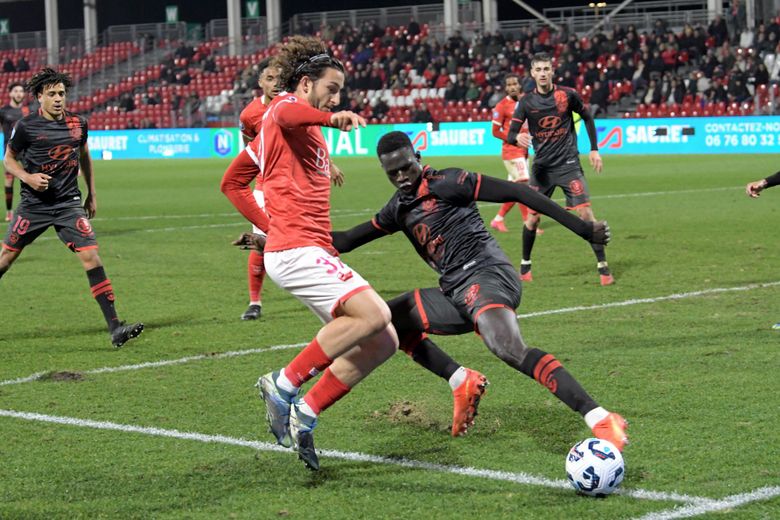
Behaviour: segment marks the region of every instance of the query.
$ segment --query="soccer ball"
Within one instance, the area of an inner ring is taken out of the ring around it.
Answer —
[[[568,479],[577,492],[590,496],[603,497],[613,493],[619,486],[624,478],[625,470],[623,458],[620,452],[611,442],[596,438],[588,438],[578,443],[572,447],[567,456],[565,466]]]

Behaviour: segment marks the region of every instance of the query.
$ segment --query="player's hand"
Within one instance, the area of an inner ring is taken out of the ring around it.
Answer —
[[[589,154],[589,160],[591,165],[597,173],[601,173],[603,168],[603,164],[602,160],[598,151],[592,150]]]
[[[51,176],[41,173],[34,173],[27,176],[24,181],[27,184],[36,191],[42,192],[48,189],[49,183]]]
[[[344,183],[345,178],[342,170],[331,161],[330,168],[331,178],[331,182],[336,186],[341,187]]]
[[[593,232],[591,240],[591,243],[596,244],[606,245],[610,241],[611,237],[611,231],[606,221],[597,221],[592,223],[593,225]]]
[[[359,126],[362,127],[366,127],[366,120],[362,117],[355,113],[350,111],[339,111],[331,115],[330,122],[331,126],[335,127],[347,132]]]
[[[84,203],[84,209],[87,215],[87,218],[91,219],[95,216],[97,208],[96,200],[92,193],[88,193],[86,197]]]
[[[531,138],[530,134],[526,133],[520,133],[517,138],[516,142],[517,146],[522,147],[527,149],[530,148],[531,144]]]
[[[747,184],[746,188],[746,192],[749,197],[754,198],[759,197],[761,191],[765,190],[766,184],[764,179],[758,181],[752,182]]]
[[[239,247],[240,249],[249,250],[263,251],[266,241],[266,237],[262,235],[253,233],[242,233],[239,238],[232,242],[232,245]]]

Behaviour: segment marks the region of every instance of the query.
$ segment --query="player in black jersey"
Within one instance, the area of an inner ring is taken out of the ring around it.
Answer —
[[[17,121],[23,117],[29,115],[29,107],[22,105],[25,96],[24,87],[21,83],[11,83],[8,88],[9,95],[10,99],[8,104],[0,108],[0,124],[2,128],[4,138],[3,142],[5,147],[8,143],[13,128]],[[5,175],[5,194],[6,210],[5,221],[10,221],[12,215],[13,193],[13,184],[14,176],[6,170]]]
[[[761,192],[765,189],[780,185],[780,171],[763,179],[751,182],[746,185],[746,194],[753,199],[759,197]],[[771,327],[775,330],[780,330],[780,321],[775,324]]]
[[[597,437],[609,440],[622,450],[627,441],[625,420],[618,414],[609,412],[596,403],[553,355],[526,345],[519,328],[515,311],[521,300],[521,287],[511,262],[485,227],[475,201],[518,202],[551,217],[591,243],[606,244],[610,236],[607,223],[584,221],[567,212],[547,197],[541,195],[526,185],[504,181],[455,168],[440,170],[422,166],[408,136],[402,132],[390,132],[380,139],[377,150],[383,169],[398,191],[373,219],[344,232],[333,232],[333,245],[341,253],[347,252],[378,238],[400,231],[405,234],[423,260],[440,274],[439,287],[410,291],[388,302],[401,347],[412,354],[418,345],[431,343],[426,334],[450,335],[477,332],[490,350],[510,366],[541,383],[570,408],[580,413]],[[340,369],[369,373],[373,366],[356,357],[342,356],[333,364],[345,364]],[[436,360],[425,365],[435,373]]]
[[[593,118],[577,92],[570,88],[554,85],[552,81],[553,75],[551,56],[545,53],[534,54],[531,64],[531,74],[536,83],[536,88],[521,98],[516,106],[507,137],[507,143],[528,147],[533,137],[534,158],[531,170],[530,186],[550,198],[557,185],[565,192],[567,209],[574,209],[583,220],[594,221],[588,188],[580,162],[573,116],[573,112],[579,113],[585,125],[591,145],[589,161],[598,174],[602,171],[603,164],[598,149],[597,135]],[[523,230],[523,251],[520,274],[523,281],[531,281],[531,254],[539,221],[539,216],[531,212]],[[609,269],[603,245],[593,243],[592,247],[597,259],[597,267],[601,285],[611,285],[615,281]],[[518,134],[525,120],[529,123],[529,134]]]
[[[14,214],[0,251],[0,278],[4,275],[26,246],[30,244],[48,228],[53,225],[59,237],[78,257],[85,269],[93,294],[105,317],[113,346],[119,347],[142,332],[144,325],[140,323],[126,325],[118,319],[114,305],[114,295],[111,282],[107,277],[97,250],[98,246],[89,220],[96,214],[96,203],[92,165],[87,145],[88,129],[86,119],[65,110],[66,92],[71,83],[69,76],[46,67],[31,78],[26,88],[40,102],[40,110],[19,120],[13,130],[4,157],[5,169],[21,180],[21,202]],[[82,208],[77,178],[80,166],[86,184],[87,192]],[[17,158],[24,152],[25,167]]]

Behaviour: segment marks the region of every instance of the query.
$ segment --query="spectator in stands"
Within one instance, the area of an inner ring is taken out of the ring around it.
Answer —
[[[412,114],[411,121],[413,123],[423,123],[434,122],[434,118],[428,109],[426,103],[421,103],[415,110]]]
[[[651,79],[648,85],[647,90],[643,98],[643,102],[646,104],[660,104],[663,98],[663,93],[661,80]]]
[[[730,30],[732,41],[738,41],[741,33],[746,28],[746,7],[743,1],[737,0],[731,0],[727,13],[727,24]]]
[[[608,103],[609,93],[608,85],[598,80],[593,83],[593,88],[590,99],[591,111],[593,116],[606,116]]]
[[[6,73],[16,72],[16,68],[14,64],[11,60],[10,57],[9,57],[4,60],[2,71]]]
[[[468,87],[465,94],[464,99],[467,101],[477,101],[480,97],[481,92],[478,86],[474,80],[468,82]]]
[[[657,49],[652,52],[652,54],[650,58],[646,65],[646,68],[650,78],[660,78],[665,70],[665,64],[663,59],[661,56],[660,51]]]
[[[420,25],[419,24],[415,19],[413,16],[410,20],[409,24],[407,26],[407,31],[409,35],[413,37],[421,33]]]
[[[680,80],[677,76],[673,76],[670,81],[665,95],[665,100],[667,104],[680,104],[684,101],[686,90],[684,82]]]
[[[696,98],[699,91],[698,88],[698,77],[701,72],[697,70],[692,70],[689,75],[689,77],[686,81],[686,95],[692,98]]]
[[[572,75],[569,70],[565,70],[563,77],[559,78],[557,82],[559,85],[564,86],[571,88],[576,88],[576,79]]]
[[[722,78],[716,76],[713,79],[712,83],[710,87],[705,93],[706,98],[709,103],[713,103],[728,102],[728,94],[726,89],[722,83]]]
[[[761,85],[767,85],[769,82],[769,72],[764,62],[759,62],[756,68],[754,79],[754,85],[758,86]]]
[[[449,103],[453,103],[458,101],[459,99],[458,95],[458,91],[455,84],[449,79],[445,88],[444,97],[445,102]]]
[[[741,103],[751,99],[752,96],[748,90],[743,77],[741,74],[733,73],[729,76],[728,91],[729,100]]]
[[[213,56],[209,54],[205,59],[202,64],[202,69],[204,73],[218,73],[218,68],[216,62]]]
[[[175,82],[181,85],[188,85],[191,83],[192,79],[188,71],[186,69],[181,72],[176,74]]]
[[[496,93],[495,89],[492,84],[487,84],[482,90],[479,101],[479,107],[482,109],[490,109],[496,105],[493,101],[494,94]]]
[[[439,75],[437,76],[435,81],[433,87],[438,89],[441,88],[446,88],[451,81],[451,79],[445,67],[441,67],[439,71]]]
[[[372,117],[382,121],[390,110],[388,103],[383,98],[379,98],[373,106]]]
[[[368,90],[380,90],[383,86],[382,70],[378,68],[373,68],[369,77]]]
[[[17,61],[16,64],[16,71],[19,72],[25,72],[30,71],[30,67],[28,63],[25,59],[24,56],[20,56]]]
[[[188,60],[194,56],[194,50],[191,46],[187,46],[182,40],[174,53],[175,58],[182,58]]]
[[[721,15],[717,14],[707,28],[708,34],[715,39],[715,47],[719,47],[728,40],[728,29],[726,24]]]
[[[128,92],[121,95],[118,105],[120,109],[125,112],[130,112],[136,109],[135,104],[133,97],[133,95]]]
[[[588,61],[586,70],[583,75],[584,85],[590,86],[592,87],[599,77],[599,71],[596,67],[596,61]]]

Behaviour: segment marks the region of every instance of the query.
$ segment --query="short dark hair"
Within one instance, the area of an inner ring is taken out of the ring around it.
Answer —
[[[531,60],[531,65],[533,68],[533,64],[537,62],[552,62],[552,57],[549,53],[545,52],[540,52],[535,54],[534,54]]]
[[[24,88],[24,84],[20,82],[13,82],[8,85],[8,92],[11,92],[14,88],[19,87],[20,87]]]
[[[399,131],[391,131],[380,138],[377,145],[377,155],[380,156],[387,154],[406,147],[414,151],[414,148],[410,139],[406,133]]]
[[[504,76],[504,85],[510,78],[514,78],[517,79],[518,83],[520,83],[520,76],[516,73],[509,73]]]
[[[271,63],[272,57],[268,56],[270,57],[265,58],[258,63],[258,71],[261,73],[272,64]]]
[[[62,83],[67,91],[72,84],[70,76],[68,74],[59,72],[49,67],[43,69],[34,75],[30,79],[27,83],[26,88],[34,97],[42,93],[45,87]]]

